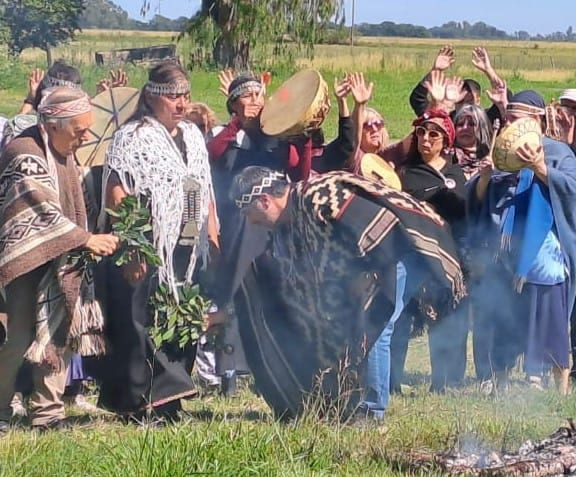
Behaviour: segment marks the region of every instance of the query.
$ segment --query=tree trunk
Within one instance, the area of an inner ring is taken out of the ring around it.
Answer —
[[[231,68],[238,71],[249,69],[249,56],[250,50],[249,43],[244,40],[235,40],[233,36],[229,35],[222,35],[216,42],[213,51],[213,56],[214,62],[223,68]]]
[[[47,69],[49,69],[52,65],[53,61],[52,50],[51,46],[47,45],[46,45],[44,49],[44,50],[46,54],[47,65]]]

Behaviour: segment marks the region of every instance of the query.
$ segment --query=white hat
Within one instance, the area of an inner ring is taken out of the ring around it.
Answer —
[[[562,93],[559,98],[559,100],[569,100],[575,102],[576,102],[576,89],[567,89],[562,92]]]

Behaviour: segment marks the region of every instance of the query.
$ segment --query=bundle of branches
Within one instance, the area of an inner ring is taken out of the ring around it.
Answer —
[[[165,284],[160,284],[149,300],[154,314],[153,324],[148,328],[151,338],[157,348],[166,345],[182,348],[198,339],[203,329],[204,317],[209,307],[210,303],[202,297],[198,286],[185,284],[178,288],[177,298]],[[151,266],[158,266],[162,263],[149,237],[152,230],[151,216],[148,206],[141,203],[138,197],[132,196],[126,196],[115,210],[107,210],[108,214],[114,218],[112,230],[120,238],[120,246],[113,258],[116,266],[122,266],[134,261],[146,263]]]

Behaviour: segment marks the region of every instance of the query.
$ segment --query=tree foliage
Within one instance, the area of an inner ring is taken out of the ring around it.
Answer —
[[[79,29],[79,19],[85,5],[85,0],[0,0],[0,7],[2,14],[1,21],[7,33],[7,46],[11,55],[18,56],[25,48],[34,47],[40,48],[47,53],[48,63],[51,63],[50,53],[52,48],[74,37],[75,32]]]
[[[256,49],[264,57],[289,55],[293,48],[300,50],[304,49],[308,54],[312,54],[314,44],[318,42],[322,31],[330,21],[340,22],[344,16],[343,0],[202,0],[200,11],[190,20],[186,33],[201,50],[211,52],[213,61],[219,66],[240,69],[247,69]],[[143,12],[148,11],[153,0],[143,0]]]

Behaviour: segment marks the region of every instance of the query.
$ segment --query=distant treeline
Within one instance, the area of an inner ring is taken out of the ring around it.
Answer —
[[[91,0],[85,3],[86,7],[80,20],[79,24],[82,29],[88,29],[93,28],[119,30],[137,30],[160,31],[183,31],[190,18],[182,16],[174,20],[156,14],[149,22],[140,21],[129,18],[128,13],[110,0]]]
[[[557,32],[545,35],[540,34],[536,35],[532,35],[525,31],[519,31],[509,34],[483,22],[479,22],[472,24],[466,21],[460,22],[452,21],[437,27],[428,28],[421,26],[410,24],[397,24],[393,22],[386,21],[379,24],[371,24],[363,23],[356,26],[357,33],[367,36],[413,37],[428,38],[444,38],[448,39],[457,38],[507,39],[550,41],[576,41],[576,36],[571,26],[564,32]]]

